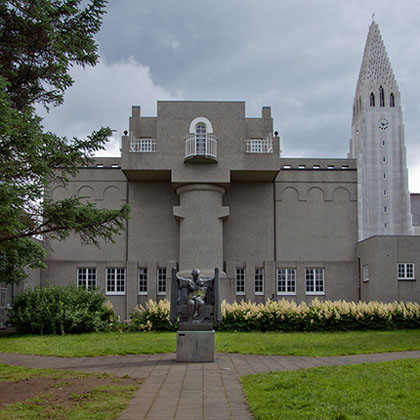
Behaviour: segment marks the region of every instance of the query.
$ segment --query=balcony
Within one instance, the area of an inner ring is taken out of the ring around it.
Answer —
[[[130,145],[129,150],[130,152],[139,153],[147,153],[156,152],[156,141],[155,139],[147,138],[142,138],[138,139],[134,137],[130,138]]]
[[[248,153],[273,153],[273,142],[271,138],[267,138],[269,139],[250,139],[245,141],[245,152]]]
[[[217,137],[211,134],[195,134],[185,137],[185,161],[201,163],[215,163],[217,160],[217,144],[218,140]]]

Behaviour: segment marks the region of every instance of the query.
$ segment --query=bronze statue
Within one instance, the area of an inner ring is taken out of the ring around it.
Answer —
[[[176,269],[172,270],[171,304],[170,317],[171,322],[175,323],[179,318],[179,330],[213,330],[213,322],[217,323],[221,321],[220,296],[219,275],[219,271],[216,267],[214,277],[200,277],[200,269],[193,269],[191,273],[192,278],[186,278],[176,275]]]

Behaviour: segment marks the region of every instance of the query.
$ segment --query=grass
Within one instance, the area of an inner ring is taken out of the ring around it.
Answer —
[[[387,420],[418,420],[420,416],[419,402],[420,398],[420,359],[391,362],[333,367],[317,368],[288,372],[251,375],[240,378],[251,410],[256,420],[280,419],[285,420]]]
[[[309,356],[332,356],[416,350],[420,350],[420,329],[413,330],[371,331],[333,332],[314,333],[310,332],[302,333],[216,333],[216,344],[218,351],[233,352],[244,354]]]
[[[216,332],[216,350],[223,352],[270,355],[325,356],[359,354],[416,350],[420,350],[420,329],[410,330],[316,333],[246,333]],[[75,335],[53,336],[18,335],[16,334],[0,336],[0,352],[18,353],[70,357],[163,353],[176,352],[176,333],[141,332],[137,333],[112,333],[94,333]]]
[[[51,385],[42,390],[36,389],[36,394],[28,397],[23,388],[19,394],[19,402],[4,404],[0,409],[0,419],[23,419],[27,420],[52,419],[79,419],[108,420],[117,419],[141,384],[132,380],[127,386],[127,379],[117,378],[112,375],[62,371],[49,369],[36,369],[17,366],[0,365],[0,382],[10,381],[15,383],[14,392],[18,393],[20,384],[25,388],[27,381],[47,377],[53,380]],[[72,386],[77,382],[84,391],[80,394],[70,393],[63,399],[63,393],[68,385],[68,381],[72,381]],[[90,382],[86,388],[86,381]],[[100,384],[106,381],[106,385]],[[98,386],[94,386],[97,381]]]

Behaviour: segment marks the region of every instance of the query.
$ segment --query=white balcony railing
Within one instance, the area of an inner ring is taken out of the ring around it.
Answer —
[[[245,148],[246,153],[273,153],[273,142],[271,138],[267,138],[269,139],[250,139],[245,141]]]
[[[130,149],[129,147],[130,152],[141,153],[145,153],[156,152],[156,141],[155,139],[147,138],[142,138],[138,139],[132,137],[130,140]]]
[[[218,140],[216,136],[209,134],[201,135],[197,135],[193,134],[186,137],[185,140],[185,159],[196,157],[201,157],[206,158],[217,159],[217,144]]]

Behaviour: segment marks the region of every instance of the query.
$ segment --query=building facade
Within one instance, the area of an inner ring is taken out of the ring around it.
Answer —
[[[122,138],[121,158],[97,158],[93,166],[82,168],[66,187],[51,185],[51,197],[56,200],[72,195],[93,202],[100,207],[117,208],[124,202],[131,206],[131,215],[124,232],[115,238],[115,244],[102,243],[100,248],[82,244],[76,235],[63,242],[52,241],[47,244],[48,266],[39,280],[40,285],[74,283],[81,287],[96,287],[104,290],[121,318],[127,318],[135,305],[170,297],[170,272],[174,266],[184,277],[197,267],[205,275],[211,275],[215,267],[221,268],[221,296],[229,301],[250,300],[260,302],[283,298],[309,302],[314,298],[356,300],[420,300],[420,289],[415,279],[415,266],[420,264],[420,237],[413,235],[408,188],[400,94],[377,26],[374,21],[370,27],[356,91],[349,159],[302,159],[281,157],[279,136],[274,133],[270,107],[263,107],[260,118],[246,118],[245,102],[211,102],[161,101],[157,103],[157,116],[142,117],[140,106],[133,106],[128,130]]]

